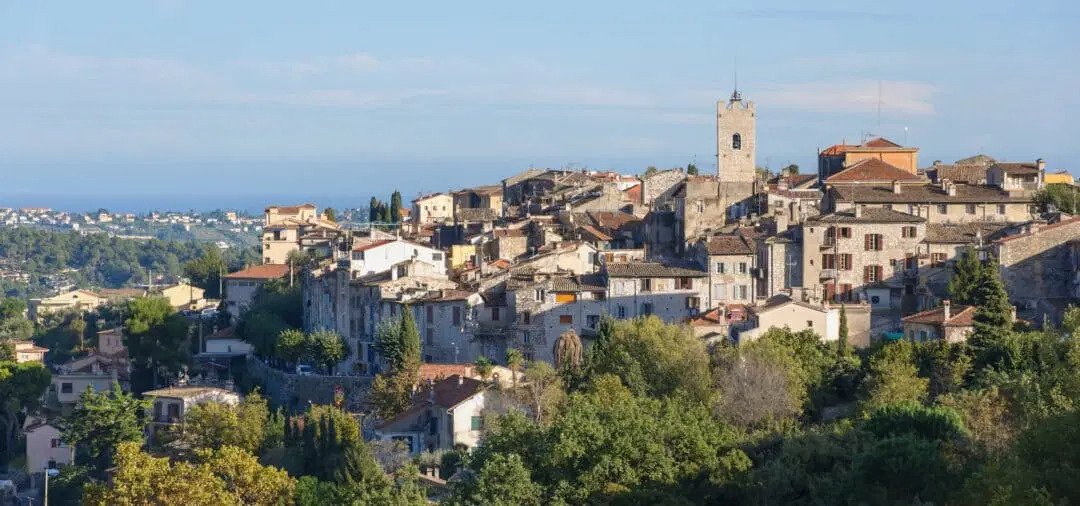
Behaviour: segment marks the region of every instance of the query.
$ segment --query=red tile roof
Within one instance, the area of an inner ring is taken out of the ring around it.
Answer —
[[[264,264],[252,266],[243,270],[228,274],[224,277],[227,279],[277,279],[286,276],[289,272],[289,266],[282,264]]]
[[[724,318],[719,308],[715,308],[707,312],[692,318],[689,321],[690,325],[695,326],[712,326],[722,324],[724,323]]]
[[[825,183],[835,183],[867,181],[921,181],[920,177],[893,165],[876,158],[871,158],[858,161],[826,179]]]
[[[754,253],[754,248],[750,241],[741,235],[718,235],[709,239],[706,244],[706,249],[709,255],[749,255]]]
[[[947,322],[944,318],[944,308],[941,307],[921,312],[902,318],[902,323],[908,323],[934,325],[941,325],[953,327],[967,327],[973,325],[973,318],[976,311],[975,306],[957,305],[950,308],[951,315]]]
[[[1038,167],[1036,163],[1016,162],[999,162],[992,165],[1002,169],[1006,174],[1021,175],[1034,175],[1038,174]]]
[[[821,151],[820,155],[832,156],[839,155],[845,153],[849,149],[857,147],[857,145],[838,144],[828,147]]]
[[[438,381],[455,375],[469,377],[473,376],[472,370],[473,366],[469,364],[452,364],[430,363],[424,363],[419,366],[418,375],[419,379],[422,384],[428,381]]]
[[[904,146],[898,144],[888,140],[882,137],[876,137],[865,142],[858,147],[877,148],[900,148]]]

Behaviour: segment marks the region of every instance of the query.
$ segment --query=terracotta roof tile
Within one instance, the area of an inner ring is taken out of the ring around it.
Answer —
[[[741,235],[719,235],[709,238],[706,244],[706,250],[711,255],[744,255],[753,254],[755,250],[752,244],[746,238]]]
[[[938,166],[935,170],[935,179],[938,181],[945,179],[955,183],[984,184],[987,178],[987,166],[982,164],[956,164],[952,165],[944,165]]]
[[[847,202],[872,203],[977,203],[992,202],[996,203],[1021,202],[1031,202],[1031,197],[1012,196],[1008,193],[997,188],[988,186],[955,184],[955,196],[950,196],[937,185],[927,184],[921,185],[904,184],[900,194],[893,193],[891,186],[873,186],[845,185],[837,186],[832,189],[833,194],[838,201]]]
[[[1038,167],[1036,163],[1022,162],[996,162],[992,166],[1001,168],[1006,174],[1023,175],[1034,175],[1038,174]]]
[[[980,234],[983,241],[990,241],[1012,225],[1005,222],[974,222],[958,224],[932,223],[927,224],[925,242],[936,243],[978,244]]]
[[[904,146],[898,144],[888,140],[882,137],[877,137],[867,141],[863,143],[860,147],[874,148],[900,148]]]
[[[921,223],[927,220],[924,218],[901,212],[889,209],[871,207],[863,209],[860,216],[856,217],[853,211],[842,211],[811,217],[807,219],[807,223],[821,223],[825,224],[834,223]]]
[[[973,306],[957,305],[950,308],[951,315],[948,321],[944,320],[944,308],[941,307],[921,312],[902,318],[902,323],[908,323],[934,325],[941,325],[953,327],[965,327],[973,325],[973,318],[977,308]]]
[[[921,181],[920,177],[907,171],[876,158],[870,158],[853,163],[843,170],[831,176],[824,181],[828,184],[848,182],[871,181]]]
[[[356,252],[365,251],[372,249],[394,242],[396,240],[390,239],[385,239],[368,243],[360,244],[354,246],[352,250]]]
[[[263,264],[250,267],[246,269],[225,275],[225,279],[277,279],[286,276],[289,272],[289,266],[282,264]]]
[[[839,155],[845,153],[848,149],[857,147],[857,145],[838,144],[829,147],[822,150],[820,154],[828,156],[834,156]]]
[[[605,266],[608,277],[624,278],[628,277],[635,278],[694,277],[705,277],[708,273],[695,266],[686,266],[668,265],[652,262],[609,263]]]

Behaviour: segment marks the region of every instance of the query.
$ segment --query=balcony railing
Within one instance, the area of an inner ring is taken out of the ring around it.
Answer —
[[[821,244],[821,249],[833,249],[836,245],[836,239],[833,237],[826,237]]]
[[[836,279],[837,275],[837,270],[834,268],[829,268],[825,269],[821,269],[820,274],[820,279]]]

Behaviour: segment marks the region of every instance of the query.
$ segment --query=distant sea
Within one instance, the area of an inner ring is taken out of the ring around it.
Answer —
[[[259,215],[269,205],[292,205],[304,203],[313,203],[321,209],[328,207],[338,209],[367,207],[371,195],[343,196],[317,195],[299,193],[293,194],[209,195],[119,195],[97,194],[78,195],[50,194],[6,194],[0,191],[0,207],[18,208],[31,207],[41,207],[70,212],[91,212],[103,208],[113,212],[145,214],[154,211],[197,211],[204,212],[216,210],[236,211]]]

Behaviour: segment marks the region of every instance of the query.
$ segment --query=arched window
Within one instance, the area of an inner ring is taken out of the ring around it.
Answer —
[[[741,136],[739,133],[735,133],[732,137],[732,148],[736,150],[740,150],[741,148]]]

